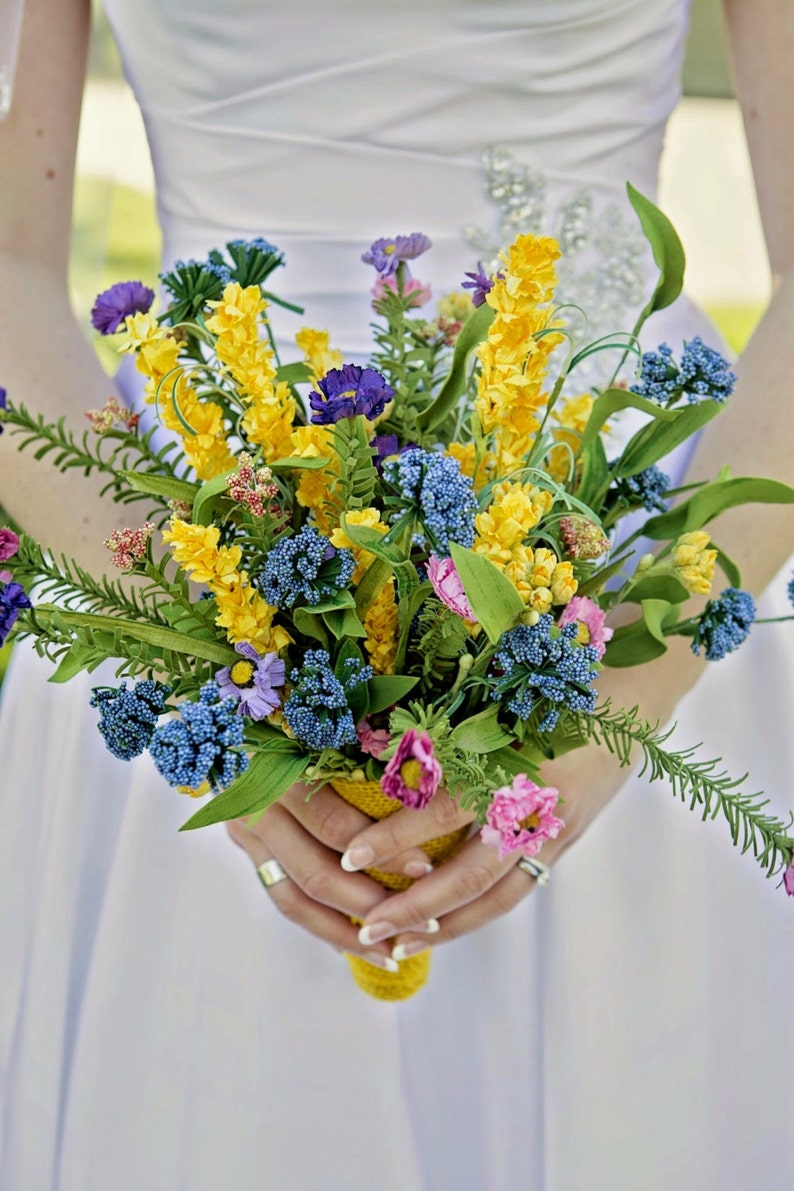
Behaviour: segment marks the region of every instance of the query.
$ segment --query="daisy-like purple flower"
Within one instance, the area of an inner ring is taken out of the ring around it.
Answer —
[[[20,610],[31,607],[31,602],[20,584],[11,582],[5,585],[0,591],[0,646],[4,643],[19,615]]]
[[[128,281],[115,284],[98,295],[91,312],[91,322],[93,327],[103,335],[114,334],[124,324],[127,317],[136,313],[144,313],[149,310],[154,300],[154,291],[139,281]]]
[[[483,305],[496,279],[485,274],[482,263],[478,262],[476,272],[466,272],[465,276],[470,280],[462,282],[462,288],[472,290],[472,301],[475,307],[479,307]],[[504,275],[500,272],[495,275],[500,278]]]
[[[422,233],[413,233],[406,236],[400,235],[390,238],[380,238],[374,242],[361,258],[364,263],[372,265],[382,278],[393,275],[401,262],[417,258],[431,247],[431,240]]]
[[[310,394],[310,404],[313,411],[311,421],[316,424],[331,424],[356,415],[363,415],[371,420],[381,416],[386,404],[394,397],[394,391],[381,374],[375,369],[346,363],[341,369],[330,369],[324,378],[318,382],[319,392],[315,391]]]
[[[275,688],[283,686],[285,681],[285,666],[276,653],[259,654],[254,647],[245,642],[237,642],[235,649],[242,659],[216,673],[215,678],[221,698],[235,698],[239,703],[239,713],[257,721],[264,719],[280,706],[281,700]]]

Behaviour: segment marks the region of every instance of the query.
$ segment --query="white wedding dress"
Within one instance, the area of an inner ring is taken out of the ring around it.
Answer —
[[[405,1005],[376,1004],[357,990],[341,957],[280,918],[223,828],[177,835],[192,807],[164,784],[145,759],[125,766],[105,753],[87,697],[96,675],[57,688],[44,684],[48,667],[19,647],[6,688],[0,734],[0,1074],[0,1186],[6,1191],[200,1191],[252,1188],[294,1191],[748,1191],[788,1191],[794,1181],[794,905],[733,849],[723,822],[701,824],[661,786],[633,778],[552,876],[510,916],[435,954],[430,985]],[[152,140],[166,258],[200,256],[230,236],[266,235],[287,253],[276,291],[307,305],[305,320],[277,315],[281,327],[326,326],[347,354],[367,350],[369,270],[357,258],[378,235],[422,230],[435,244],[414,270],[439,293],[454,286],[510,220],[555,231],[562,211],[569,247],[582,249],[570,292],[622,303],[651,285],[648,262],[622,246],[632,227],[624,180],[653,196],[665,122],[678,98],[687,0],[417,0],[277,3],[273,0],[108,0],[108,10]],[[678,713],[680,744],[697,743],[782,801],[791,801],[794,634],[782,625],[757,627],[743,651],[711,666]],[[647,348],[703,329],[683,301],[644,336]],[[496,144],[507,150],[490,158],[490,195],[484,194],[483,151]],[[785,612],[781,583],[763,603],[764,613]]]

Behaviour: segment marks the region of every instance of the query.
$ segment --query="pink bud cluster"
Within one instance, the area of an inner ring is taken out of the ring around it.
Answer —
[[[126,429],[129,433],[135,430],[140,419],[140,414],[135,412],[111,396],[100,410],[92,409],[86,411],[85,415],[91,423],[93,430],[100,435],[109,432],[114,426]]]
[[[239,454],[237,471],[229,478],[227,490],[232,499],[246,506],[256,517],[264,517],[266,510],[266,502],[272,501],[278,494],[277,485],[272,482],[272,471],[268,466],[254,470],[252,456],[245,452]]]
[[[136,563],[146,558],[148,543],[155,528],[153,522],[147,522],[142,526],[135,529],[127,528],[113,531],[110,537],[104,541],[104,545],[112,552],[111,562],[123,572],[130,572]]]
[[[172,498],[167,501],[167,506],[175,517],[183,521],[190,522],[192,518],[193,505],[189,502],[178,498]]]
[[[596,523],[581,517],[564,516],[560,521],[560,530],[566,550],[570,557],[585,560],[591,560],[599,558],[609,550],[610,543],[601,528]]]

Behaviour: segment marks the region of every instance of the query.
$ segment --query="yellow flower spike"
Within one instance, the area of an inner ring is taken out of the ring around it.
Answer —
[[[552,573],[550,586],[553,603],[557,605],[563,605],[568,603],[578,591],[578,580],[574,577],[572,562],[562,562],[557,565]]]
[[[333,368],[341,368],[344,362],[344,358],[341,352],[330,348],[330,338],[328,330],[318,330],[310,328],[302,328],[295,336],[296,345],[304,354],[308,365],[312,372],[311,380],[313,384],[324,378],[328,371]]]
[[[399,635],[398,613],[396,604],[394,579],[390,578],[381,590],[376,600],[371,604],[364,617],[364,626],[367,633],[365,644],[369,659],[376,674],[389,675],[395,673],[395,661]]]
[[[190,524],[173,517],[168,528],[163,531],[163,539],[170,547],[174,559],[189,575],[193,582],[207,585],[212,589],[240,582],[238,569],[242,554],[240,546],[218,547],[220,532],[218,526],[203,526]]]
[[[217,626],[226,629],[227,639],[233,644],[245,640],[261,653],[271,651],[277,652],[291,642],[292,638],[281,626],[273,626],[272,621],[277,610],[268,604],[260,594],[244,581],[231,588],[218,590],[214,593],[218,612],[215,621]],[[244,571],[239,577],[246,579]]]
[[[710,537],[707,532],[700,530],[683,534],[677,539],[672,552],[672,563],[677,576],[688,590],[694,594],[706,595],[710,592],[714,576],[717,553],[715,549],[708,549]]]
[[[330,534],[330,541],[336,548],[343,548],[351,550],[356,561],[356,568],[353,575],[353,582],[358,583],[375,558],[370,552],[354,544],[341,526],[337,526]],[[389,527],[380,521],[381,514],[379,510],[373,507],[357,510],[351,510],[346,513],[346,520],[348,524],[376,530],[379,534],[386,534]]]

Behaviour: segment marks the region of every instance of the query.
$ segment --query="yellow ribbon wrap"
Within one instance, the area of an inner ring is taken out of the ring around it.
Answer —
[[[431,951],[427,950],[401,961],[399,973],[392,973],[377,967],[356,956],[347,955],[354,979],[361,989],[377,999],[388,1000],[404,1000],[415,994],[428,979]],[[348,803],[360,810],[374,820],[381,820],[401,809],[401,802],[384,795],[377,781],[356,781],[336,777],[332,782],[333,789]],[[435,866],[452,858],[466,840],[470,830],[468,826],[425,843],[421,846]],[[385,888],[395,891],[405,890],[413,884],[413,879],[404,875],[389,873],[374,869],[365,869],[366,874]]]

